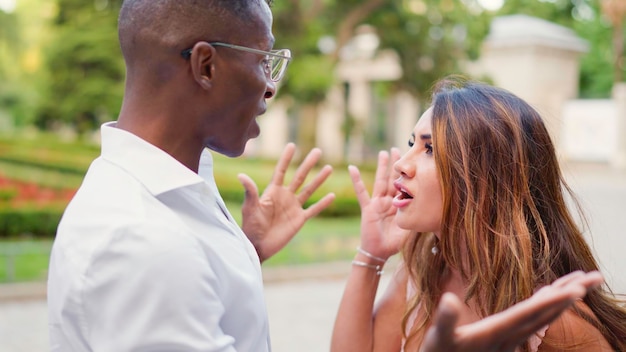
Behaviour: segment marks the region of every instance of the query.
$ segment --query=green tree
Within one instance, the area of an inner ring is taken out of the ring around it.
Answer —
[[[305,0],[274,1],[274,30],[276,34],[278,47],[290,47],[294,57],[285,81],[281,83],[279,98],[287,96],[292,98],[292,115],[300,132],[297,137],[299,144],[306,148],[312,146],[315,138],[315,120],[318,104],[325,99],[328,89],[335,83],[335,68],[340,57],[340,51],[353,37],[358,27],[362,25],[370,25],[376,28],[381,41],[380,49],[394,49],[399,55],[404,73],[402,78],[390,88],[408,90],[419,98],[424,97],[434,80],[448,73],[457,72],[460,60],[477,55],[479,44],[488,27],[488,15],[484,13],[470,13],[465,1],[455,0]],[[378,87],[377,92],[389,92],[383,87]]]
[[[626,16],[626,0],[601,0],[601,6],[602,12],[613,28],[612,33],[613,69],[614,79],[614,83],[622,82],[623,78],[624,64],[623,66],[624,46],[624,28],[623,23]]]
[[[315,129],[319,104],[324,100],[329,89],[335,82],[335,69],[339,56],[338,50],[350,39],[355,28],[360,24],[374,11],[384,4],[386,0],[350,0],[338,1],[316,0],[285,0],[274,2],[274,30],[276,34],[278,47],[282,46],[290,48],[294,57],[287,76],[281,84],[280,91],[281,97],[290,97],[293,103],[290,109],[293,123],[297,134],[295,138],[304,151],[313,147],[315,140]],[[325,49],[320,42],[327,38],[334,44]]]
[[[8,114],[9,128],[12,123],[19,128],[32,124],[39,101],[38,87],[41,83],[42,72],[41,67],[42,56],[41,45],[49,41],[49,25],[54,7],[54,0],[18,0],[11,14],[2,14],[0,21],[0,57],[0,92],[1,110]]]
[[[46,66],[48,73],[37,122],[41,127],[50,127],[59,122],[70,124],[80,133],[93,129],[102,121],[114,118],[119,110],[123,94],[124,72],[117,36],[117,17],[121,1],[97,0],[93,1],[75,0],[57,0],[58,11],[53,26],[54,38],[46,48]]]
[[[583,98],[605,98],[610,97],[614,79],[613,50],[611,40],[611,27],[608,21],[600,14],[600,10],[597,2],[592,4],[593,14],[590,18],[574,22],[574,27],[577,33],[589,42],[589,50],[581,59],[580,84],[580,96]]]
[[[430,88],[436,80],[446,75],[460,72],[459,64],[465,60],[477,58],[482,41],[488,30],[491,14],[484,11],[475,4],[466,1],[454,0],[405,0],[389,2],[383,11],[378,11],[371,20],[373,25],[384,30],[380,30],[381,46],[394,49],[400,56],[403,73],[402,79],[394,83],[395,89],[407,90],[420,100],[428,99]]]
[[[15,13],[7,13],[1,10],[0,11],[0,80],[6,80],[12,73],[16,73],[15,70],[11,69],[11,60],[16,57],[16,53],[19,49],[20,38],[19,31],[18,19]]]
[[[19,32],[18,19],[15,13],[8,13],[0,10],[0,119],[0,123],[8,121],[20,99],[19,91],[15,88],[19,78],[19,70],[16,70],[15,64],[18,60],[20,47],[20,37]]]

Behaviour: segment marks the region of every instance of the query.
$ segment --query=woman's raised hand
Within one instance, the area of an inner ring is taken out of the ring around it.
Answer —
[[[361,248],[375,256],[386,259],[398,252],[409,231],[399,228],[395,221],[396,208],[391,203],[397,192],[393,184],[398,175],[393,170],[393,164],[401,157],[398,148],[392,148],[390,153],[383,151],[379,152],[377,169],[372,194],[370,196],[360,175],[358,168],[352,165],[348,168],[361,210]]]

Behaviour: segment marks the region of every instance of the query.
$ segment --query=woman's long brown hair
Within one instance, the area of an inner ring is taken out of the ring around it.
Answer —
[[[565,194],[569,195],[582,215],[573,195],[562,176],[552,141],[540,115],[526,102],[505,90],[483,84],[450,77],[440,82],[434,87],[432,121],[434,155],[439,172],[444,201],[440,240],[431,234],[419,234],[408,241],[403,253],[412,284],[417,288],[417,296],[411,301],[403,322],[405,332],[408,318],[420,305],[420,312],[408,338],[421,337],[432,320],[432,316],[442,292],[442,285],[450,267],[459,270],[467,290],[465,300],[474,299],[479,309],[478,314],[484,317],[501,311],[531,296],[535,290],[570,272],[599,270],[591,251],[567,206]],[[606,286],[588,293],[584,300],[596,316],[596,320],[576,309],[577,314],[597,327],[615,350],[626,351],[626,310]],[[429,252],[435,243],[440,251],[435,256]]]

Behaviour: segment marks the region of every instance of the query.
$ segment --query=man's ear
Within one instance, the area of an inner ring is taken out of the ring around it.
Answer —
[[[214,75],[214,70],[215,48],[206,42],[197,42],[192,49],[190,56],[190,63],[193,76],[197,83],[204,89],[210,89]]]

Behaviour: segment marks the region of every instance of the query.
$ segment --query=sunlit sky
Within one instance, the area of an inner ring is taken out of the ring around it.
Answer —
[[[16,0],[0,0],[0,10],[10,13],[11,11],[12,13],[15,8],[16,4]]]
[[[490,11],[494,11],[497,10],[503,6],[504,0],[478,0],[478,3],[485,9]]]

